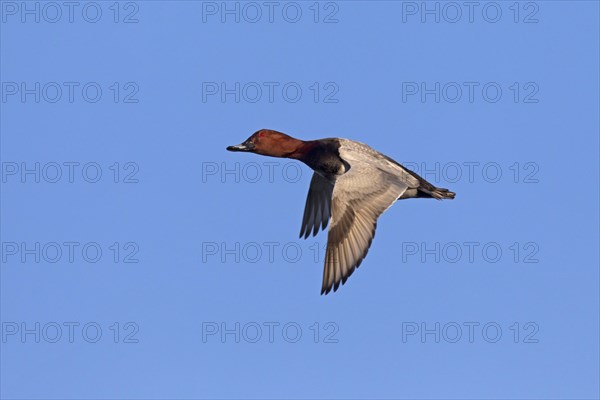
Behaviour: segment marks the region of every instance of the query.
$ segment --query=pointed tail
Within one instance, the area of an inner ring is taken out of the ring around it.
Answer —
[[[439,200],[446,199],[454,199],[456,194],[453,192],[445,188],[439,188],[435,187],[431,192],[431,195],[435,198]]]

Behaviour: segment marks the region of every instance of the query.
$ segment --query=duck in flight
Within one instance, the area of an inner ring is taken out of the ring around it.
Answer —
[[[454,199],[455,193],[443,188],[438,188],[392,159],[360,142],[339,138],[332,138],[304,141],[273,130],[263,129],[256,132],[241,144],[227,147],[230,152],[250,152],[266,156],[295,159],[303,162],[314,170],[308,193],[300,234],[305,239],[330,225],[328,235],[321,294],[328,294],[331,290],[336,291],[360,265],[367,253],[374,237],[379,216],[398,200],[413,198]]]

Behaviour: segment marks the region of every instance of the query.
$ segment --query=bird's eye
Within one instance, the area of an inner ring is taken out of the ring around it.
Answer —
[[[265,133],[264,132],[260,132],[258,135],[259,139],[260,138],[264,137]]]

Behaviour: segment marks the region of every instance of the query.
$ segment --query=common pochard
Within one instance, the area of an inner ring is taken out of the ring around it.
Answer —
[[[249,152],[267,156],[295,159],[303,162],[314,170],[309,189],[300,233],[300,237],[308,238],[312,231],[313,236],[330,223],[328,235],[321,294],[328,294],[331,290],[335,292],[360,265],[367,253],[375,234],[378,217],[398,200],[413,198],[454,199],[455,193],[443,188],[438,188],[392,159],[363,143],[341,138],[332,138],[304,141],[273,130],[263,129],[256,132],[240,145],[226,147],[228,151]]]

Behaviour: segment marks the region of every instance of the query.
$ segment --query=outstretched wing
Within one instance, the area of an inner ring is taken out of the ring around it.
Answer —
[[[309,237],[312,230],[312,236],[316,235],[320,228],[325,229],[329,221],[331,214],[331,203],[333,188],[333,183],[315,172],[312,177],[306,202],[301,230],[300,237],[304,236],[305,239]]]
[[[378,217],[398,199],[411,185],[407,177],[392,169],[387,165],[371,161],[367,162],[364,157],[365,149],[351,147],[345,149],[343,145],[340,149],[340,156],[350,165],[350,169],[344,174],[337,178],[333,192],[331,224],[329,230],[321,294],[328,294],[332,289],[336,291],[340,284],[344,284],[348,278],[360,264],[367,254],[375,233]],[[369,152],[374,150],[367,148]]]

